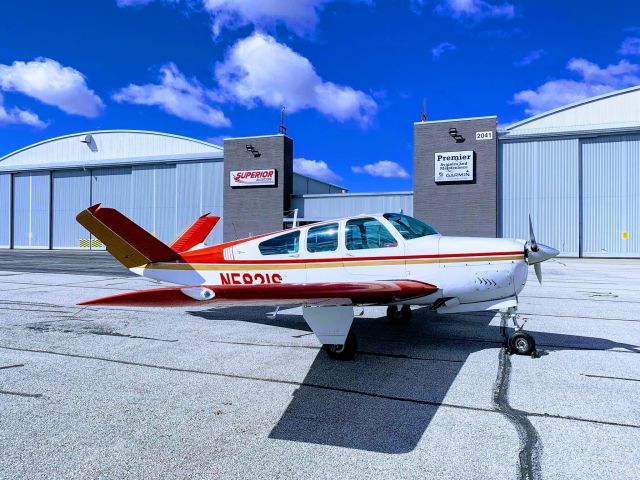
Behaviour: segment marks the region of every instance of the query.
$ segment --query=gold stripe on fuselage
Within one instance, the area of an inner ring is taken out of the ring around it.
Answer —
[[[364,267],[398,265],[436,264],[441,263],[468,263],[523,260],[524,255],[508,255],[502,256],[439,258],[384,260],[351,260],[343,262],[301,263],[303,262],[274,264],[255,264],[251,263],[241,264],[237,263],[213,264],[156,263],[147,265],[146,269],[169,270],[217,271],[260,271],[329,268],[356,267]]]

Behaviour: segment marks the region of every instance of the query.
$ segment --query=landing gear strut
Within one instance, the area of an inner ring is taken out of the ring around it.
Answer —
[[[521,325],[519,325],[517,319],[518,316],[516,308],[510,308],[505,312],[501,312],[501,331],[505,341],[506,347],[511,354],[526,355],[536,356],[537,354],[535,340],[533,336],[523,330],[526,321]],[[515,332],[508,336],[506,330],[507,322],[510,317],[515,327]]]
[[[328,344],[323,346],[323,348],[331,358],[338,360],[352,360],[354,357],[357,350],[357,338],[355,334],[350,330],[343,345],[332,345]]]
[[[398,306],[394,305],[390,305],[387,309],[387,319],[391,322],[397,324],[406,324],[410,321],[412,317],[412,313],[411,309],[409,305],[403,305],[399,311]]]

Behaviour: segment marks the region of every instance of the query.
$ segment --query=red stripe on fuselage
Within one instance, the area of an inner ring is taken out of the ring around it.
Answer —
[[[298,259],[257,260],[218,260],[214,262],[217,264],[229,264],[233,265],[244,264],[290,264],[313,263],[351,262],[384,260],[405,260],[447,258],[476,257],[518,255],[524,255],[524,251],[511,251],[509,252],[492,252],[470,253],[443,254],[423,255],[411,255],[405,256],[401,255],[393,256],[361,257],[333,257]],[[204,258],[201,258],[188,262],[196,265],[211,263]]]

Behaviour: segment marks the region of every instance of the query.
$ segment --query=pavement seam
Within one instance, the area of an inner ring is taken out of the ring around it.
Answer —
[[[280,384],[295,386],[301,386],[361,395],[378,398],[417,404],[471,411],[476,411],[495,414],[502,413],[493,408],[475,407],[402,397],[392,396],[339,387],[280,379],[275,379],[226,373],[149,364],[80,354],[66,353],[35,349],[22,348],[0,345],[0,349],[32,353],[36,353],[91,360],[120,364],[124,365],[158,369],[168,371],[206,375],[220,377]],[[538,417],[573,421],[619,427],[640,429],[640,425],[622,423],[588,419],[578,417],[541,413],[530,413],[525,414],[530,417]]]

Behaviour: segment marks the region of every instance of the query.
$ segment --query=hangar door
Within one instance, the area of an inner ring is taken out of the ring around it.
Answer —
[[[528,239],[528,216],[532,218],[537,241],[558,248],[563,256],[578,256],[579,252],[580,199],[579,190],[579,145],[577,139],[560,139],[511,142],[501,142],[500,147],[501,177],[499,181],[501,202],[500,214],[502,237]]]
[[[582,247],[582,256],[636,257],[640,257],[640,135],[628,135],[627,136],[601,137],[582,141],[583,198]]]
[[[53,202],[52,207],[52,248],[88,248],[90,235],[75,219],[78,213],[90,205],[90,176],[88,172],[77,170],[57,171],[52,173]]]
[[[50,240],[50,174],[46,173],[28,173],[14,174],[13,179],[13,222],[14,248],[49,248]]]

